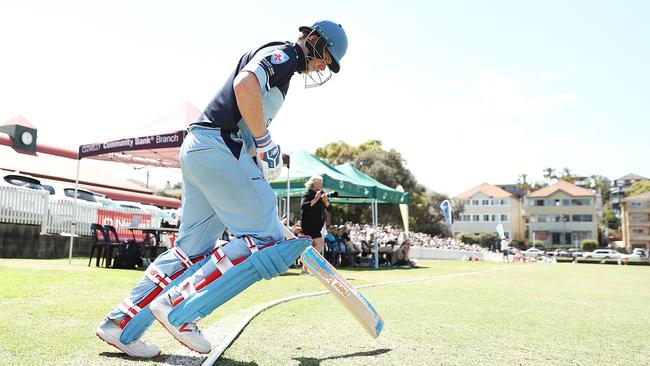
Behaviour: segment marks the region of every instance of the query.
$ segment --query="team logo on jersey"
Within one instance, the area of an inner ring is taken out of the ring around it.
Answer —
[[[275,50],[271,56],[271,63],[274,64],[281,64],[289,60],[289,56],[284,52],[281,50]]]

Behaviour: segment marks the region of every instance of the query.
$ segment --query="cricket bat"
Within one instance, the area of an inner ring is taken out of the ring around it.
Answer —
[[[346,308],[362,326],[371,337],[376,338],[380,335],[384,325],[383,321],[375,309],[355,287],[344,277],[317,251],[311,245],[302,253],[302,262],[307,268]],[[285,238],[292,238],[296,236],[285,226]]]

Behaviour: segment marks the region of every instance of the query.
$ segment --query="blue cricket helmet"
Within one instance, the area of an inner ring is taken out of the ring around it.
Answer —
[[[315,31],[327,42],[326,47],[333,59],[332,63],[328,66],[333,73],[338,73],[340,69],[340,61],[346,53],[348,45],[348,42],[346,34],[341,25],[335,22],[327,20],[316,21],[312,27],[306,26],[302,26],[298,29],[302,32],[310,32]]]

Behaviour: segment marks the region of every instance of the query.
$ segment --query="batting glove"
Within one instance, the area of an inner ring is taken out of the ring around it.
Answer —
[[[256,147],[257,163],[264,175],[267,181],[274,180],[280,176],[282,168],[282,156],[280,146],[274,143],[271,139],[268,129],[263,135],[254,137]]]

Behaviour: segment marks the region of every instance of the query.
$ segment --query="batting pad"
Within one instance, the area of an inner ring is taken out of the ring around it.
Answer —
[[[169,321],[176,326],[180,326],[185,323],[193,322],[208,315],[218,307],[240,293],[254,283],[262,279],[270,279],[287,271],[289,267],[313,241],[308,238],[298,238],[281,242],[254,253],[241,263],[231,268],[216,279],[175,306],[169,314]]]
[[[127,324],[123,329],[120,337],[120,341],[125,344],[128,344],[140,338],[145,331],[152,323],[155,319],[149,308],[149,304],[148,304],[140,310]],[[166,286],[166,289],[161,292],[158,296],[165,294],[167,289],[170,289],[192,275],[208,261],[211,259],[208,256],[185,270],[181,275],[177,277]]]

